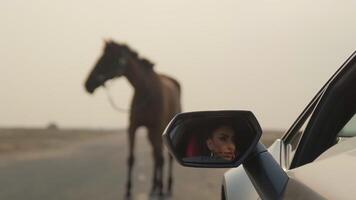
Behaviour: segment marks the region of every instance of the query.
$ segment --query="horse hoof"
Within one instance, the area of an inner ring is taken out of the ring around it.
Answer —
[[[151,197],[155,196],[155,192],[153,191],[150,192],[150,197]]]
[[[131,193],[126,193],[125,198],[123,199],[127,200],[131,200]]]
[[[170,197],[172,197],[173,193],[172,195],[172,191],[167,191],[165,195],[165,196]]]

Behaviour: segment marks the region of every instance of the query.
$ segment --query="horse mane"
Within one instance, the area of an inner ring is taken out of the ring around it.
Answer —
[[[124,44],[120,44],[115,42],[116,41],[110,40],[107,44],[112,47],[120,48],[120,49],[125,51],[129,53],[132,57],[139,61],[140,64],[147,69],[153,69],[154,65],[154,63],[153,63],[147,59],[140,56],[139,55],[135,50],[131,49],[128,45]]]
[[[123,47],[121,48],[123,48],[128,52],[142,64],[142,66],[148,69],[153,69],[154,65],[152,62],[145,58],[139,56],[139,55],[136,51],[131,49],[130,47],[125,44],[121,46]]]

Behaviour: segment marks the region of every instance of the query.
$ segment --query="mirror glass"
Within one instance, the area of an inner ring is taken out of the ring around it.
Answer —
[[[207,163],[236,163],[246,156],[246,152],[256,144],[260,136],[251,122],[248,116],[244,115],[247,113],[239,112],[220,112],[195,112],[187,114],[174,120],[171,124],[170,130],[167,130],[166,136],[169,141],[172,153],[173,151],[176,157],[182,164]]]

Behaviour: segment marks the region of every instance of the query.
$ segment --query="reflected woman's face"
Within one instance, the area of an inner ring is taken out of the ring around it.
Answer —
[[[231,127],[227,126],[222,126],[213,130],[211,136],[206,142],[209,149],[214,155],[224,159],[227,160],[231,161],[235,159],[236,155],[235,136],[234,131]]]

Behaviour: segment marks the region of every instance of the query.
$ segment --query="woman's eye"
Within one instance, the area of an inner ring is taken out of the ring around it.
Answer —
[[[227,141],[227,137],[220,137],[218,138],[222,141]]]

